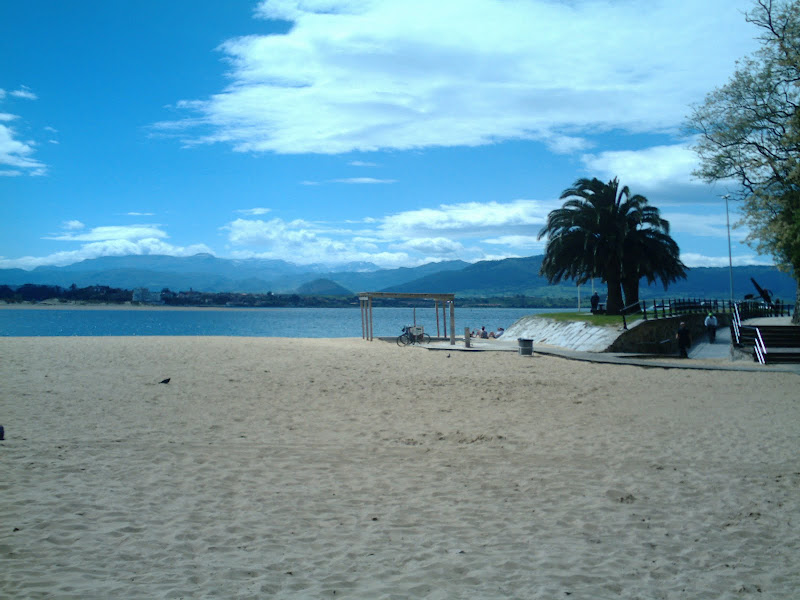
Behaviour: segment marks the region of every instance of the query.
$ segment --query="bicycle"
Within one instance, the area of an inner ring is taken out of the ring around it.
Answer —
[[[403,333],[396,339],[397,345],[403,347],[412,344],[426,344],[431,342],[431,337],[423,331],[422,327],[407,326],[402,329]]]

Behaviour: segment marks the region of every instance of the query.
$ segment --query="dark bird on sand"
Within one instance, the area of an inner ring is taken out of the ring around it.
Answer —
[[[450,358],[450,354],[448,352],[447,357],[448,358]]]
[[[169,383],[171,378],[167,378],[159,382],[161,384],[167,384]]]

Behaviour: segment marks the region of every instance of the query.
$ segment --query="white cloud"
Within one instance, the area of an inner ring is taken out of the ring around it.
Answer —
[[[443,237],[437,237],[433,238],[415,238],[393,246],[393,247],[412,250],[423,254],[441,257],[446,256],[452,257],[463,250],[463,245],[460,243],[451,239]]]
[[[696,253],[681,253],[681,259],[688,267],[729,267],[729,256],[708,256]],[[732,266],[760,265],[773,266],[775,261],[768,257],[751,254],[746,255],[736,255],[732,256]]]
[[[728,230],[724,209],[717,205],[716,209],[702,213],[691,213],[667,211],[662,212],[662,217],[670,222],[670,233],[674,236],[678,234],[684,234],[696,237],[727,238]],[[736,225],[732,216],[730,234],[732,242],[743,242],[747,236],[749,231],[745,226]]]
[[[0,268],[19,268],[29,270],[45,265],[58,266],[68,265],[84,260],[106,256],[151,255],[191,256],[200,253],[214,253],[206,244],[198,244],[182,247],[169,244],[154,238],[146,238],[137,240],[121,239],[109,240],[87,243],[76,250],[64,251],[41,257],[28,256],[15,259],[0,259]]]
[[[8,94],[14,97],[24,99],[34,100],[38,99],[37,95],[32,92],[29,88],[23,86],[22,88],[13,91]]]
[[[73,231],[80,230],[85,228],[85,224],[80,221],[76,220],[65,221],[62,225],[62,228],[67,231]]]
[[[396,180],[390,179],[379,179],[363,177],[359,177],[355,178],[351,178],[335,179],[331,181],[335,183],[354,184],[387,184],[396,183]]]
[[[45,165],[39,161],[30,157],[34,150],[32,142],[25,142],[21,141],[16,138],[16,132],[11,128],[5,125],[0,124],[0,165],[5,165],[16,168],[11,173],[15,175],[22,172],[32,175],[43,175],[45,172]]]
[[[535,241],[535,235],[544,223],[549,210],[561,204],[557,201],[547,202],[521,199],[510,202],[467,203],[442,205],[436,208],[401,212],[388,215],[347,221],[347,227],[301,220],[287,221],[277,218],[267,220],[239,218],[222,227],[237,256],[257,256],[282,259],[300,264],[317,263],[331,264],[352,261],[369,261],[384,267],[406,266],[439,260],[458,258],[472,261],[487,258],[482,244],[504,245],[515,256],[523,252],[542,248],[543,244]]]
[[[236,213],[243,214],[249,216],[257,216],[267,214],[272,209],[260,207],[255,208],[247,209],[240,209],[235,211]]]
[[[32,157],[36,144],[32,141],[21,141],[15,129],[7,125],[0,124],[0,164],[13,168],[0,170],[0,176],[18,176],[24,174],[35,176],[40,176],[46,174],[46,166]],[[27,88],[23,87],[10,92],[0,89],[0,101],[5,101],[8,97],[37,100],[36,95]],[[7,123],[20,118],[16,115],[4,112],[0,112],[0,122]]]
[[[492,202],[483,203],[473,202],[448,205],[444,204],[432,209],[422,209],[403,212],[385,217],[378,228],[384,237],[395,239],[414,237],[426,233],[446,232],[450,235],[484,235],[494,230],[520,228],[539,228],[544,225],[548,212],[561,204],[557,202],[544,202],[521,199],[506,203]]]
[[[100,226],[86,230],[85,224],[77,220],[71,220],[61,223],[62,232],[42,238],[70,243],[78,242],[81,246],[77,249],[62,251],[39,257],[27,256],[14,259],[0,258],[0,268],[13,268],[32,269],[38,266],[49,265],[62,266],[88,259],[105,256],[152,255],[190,256],[200,253],[215,254],[206,244],[195,244],[184,246],[177,246],[163,240],[169,236],[162,229],[161,225]]]
[[[586,154],[581,159],[585,166],[599,178],[604,180],[618,177],[623,185],[627,185],[634,191],[639,188],[660,188],[673,185],[699,185],[703,183],[690,175],[698,165],[698,158],[688,145],[659,146],[631,151],[607,151],[594,155]]]
[[[752,5],[746,0],[655,0],[647,3],[595,1],[576,2],[481,0],[404,0],[265,0],[256,8],[258,17],[291,20],[293,27],[285,34],[245,36],[228,40],[220,46],[230,64],[230,86],[207,99],[180,101],[177,106],[193,114],[185,121],[159,124],[166,131],[189,133],[188,143],[228,143],[240,151],[266,151],[280,153],[343,153],[348,151],[487,144],[506,139],[540,139],[565,152],[580,149],[585,135],[616,129],[635,132],[673,130],[683,121],[689,105],[702,99],[708,90],[727,81],[736,59],[757,48],[753,29],[741,16]]]
[[[537,236],[515,235],[505,235],[481,240],[484,243],[494,245],[502,245],[524,249],[535,249],[543,251],[546,244],[545,240],[539,240]]]
[[[372,242],[365,240],[357,240],[350,234],[338,240],[339,232],[326,230],[306,221],[298,220],[287,222],[276,218],[269,221],[238,219],[221,228],[228,232],[228,239],[233,246],[249,246],[251,248],[233,251],[233,256],[242,258],[255,257],[287,260],[297,264],[309,264],[313,263],[336,264],[358,261],[367,261],[383,267],[407,266],[414,261],[406,252],[376,252],[377,246]]]
[[[96,227],[86,232],[75,232],[70,229],[62,233],[44,237],[44,239],[63,241],[98,242],[103,241],[141,240],[144,239],[162,239],[168,237],[166,233],[162,230],[160,225],[127,225],[125,226],[106,226]]]
[[[348,163],[348,164],[352,166],[359,167],[377,167],[378,165],[377,163],[365,161],[352,161]]]
[[[561,135],[554,135],[544,140],[547,146],[553,153],[560,154],[570,154],[590,148],[593,144],[585,138]]]
[[[134,211],[126,213],[127,216],[154,216],[154,213],[150,212],[132,212]]]

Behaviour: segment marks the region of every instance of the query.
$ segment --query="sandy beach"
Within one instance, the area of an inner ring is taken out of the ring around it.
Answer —
[[[549,356],[494,352],[433,351],[359,340],[195,337],[59,338],[3,338],[0,359],[0,421],[7,437],[0,445],[0,598],[365,598],[792,598],[800,588],[800,378],[797,374],[696,371],[582,363]]]

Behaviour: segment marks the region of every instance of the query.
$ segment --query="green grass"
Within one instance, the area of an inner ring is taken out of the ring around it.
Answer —
[[[589,323],[593,325],[601,326],[612,325],[620,325],[622,322],[622,316],[618,315],[610,315],[600,314],[596,315],[586,312],[560,312],[556,313],[541,313],[536,316],[543,317],[562,322],[573,322],[580,321]],[[628,318],[631,319],[630,315]]]

